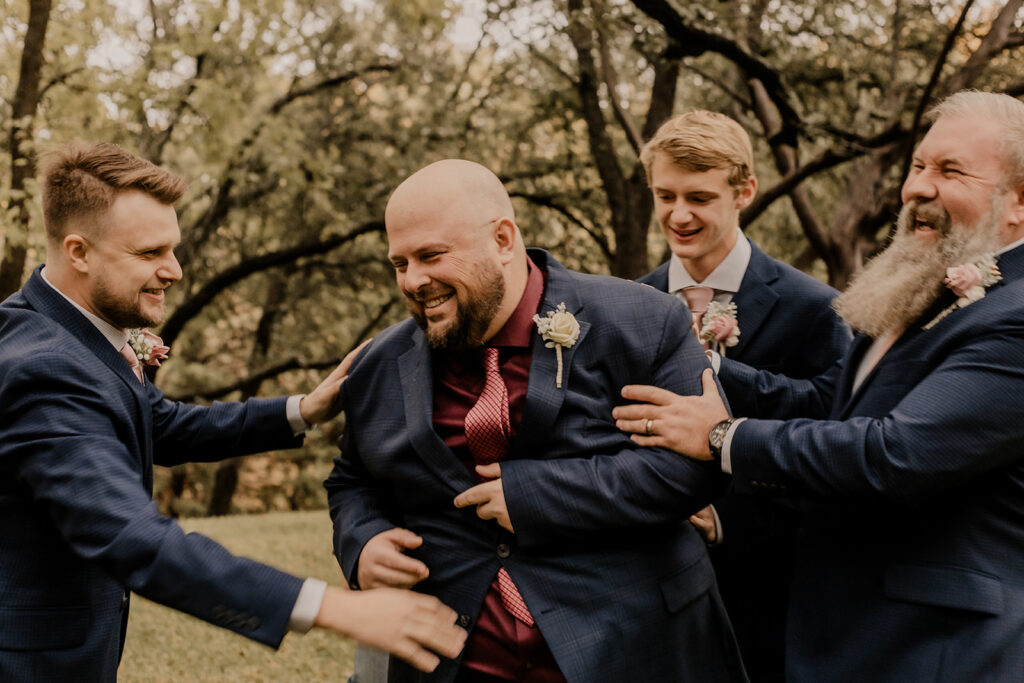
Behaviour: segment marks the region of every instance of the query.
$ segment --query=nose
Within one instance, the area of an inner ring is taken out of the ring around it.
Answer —
[[[934,199],[937,195],[937,188],[930,173],[927,169],[913,170],[913,168],[904,183],[901,193],[901,198],[904,204],[912,200],[929,200]]]
[[[161,265],[157,272],[158,277],[164,280],[179,281],[182,277],[182,271],[180,265],[173,252],[170,252],[167,257]]]
[[[686,224],[692,220],[692,213],[687,202],[678,199],[673,206],[670,215],[670,219],[673,224]]]
[[[431,279],[425,267],[418,263],[410,261],[407,265],[404,273],[399,275],[401,280],[400,285],[404,290],[410,293],[415,292],[429,283]]]

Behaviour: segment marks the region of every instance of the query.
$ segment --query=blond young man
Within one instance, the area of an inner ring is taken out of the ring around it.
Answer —
[[[714,351],[756,368],[800,378],[813,377],[831,366],[847,347],[851,335],[830,306],[836,290],[768,256],[743,235],[739,226],[740,213],[755,198],[757,187],[750,137],[737,122],[720,113],[698,110],[679,115],[662,125],[640,154],[654,199],[655,213],[672,255],[670,260],[639,280],[684,299],[695,313],[697,331],[716,338],[704,343]],[[789,584],[792,578],[794,537],[799,512],[793,508],[731,491],[693,519],[713,545],[711,554],[720,588],[739,641],[748,673],[753,681],[782,680],[785,614]]]

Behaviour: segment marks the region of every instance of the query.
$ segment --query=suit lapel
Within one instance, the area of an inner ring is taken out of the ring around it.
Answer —
[[[580,335],[572,347],[562,349],[562,388],[556,387],[557,367],[556,349],[546,347],[546,343],[539,334],[535,335],[531,350],[531,362],[526,399],[522,416],[512,448],[512,457],[521,457],[526,454],[536,457],[556,420],[572,378],[573,361],[590,328],[590,324],[581,318],[583,305],[567,270],[544,252],[530,249],[530,255],[536,265],[547,272],[547,280],[539,312],[542,316],[562,303],[566,304],[566,310],[575,316],[580,326]]]
[[[755,245],[751,242],[751,256],[739,289],[733,298],[737,308],[737,321],[740,331],[738,343],[734,348],[728,350],[728,356],[741,361],[744,349],[749,345],[776,305],[780,297],[770,286],[777,278],[775,267],[771,260]]]
[[[412,338],[414,346],[398,357],[398,369],[403,392],[403,404],[409,440],[424,462],[457,494],[476,483],[469,472],[433,428],[433,375],[431,353],[422,331],[414,330]]]
[[[140,432],[139,450],[143,458],[143,481],[149,491],[152,486],[153,428],[148,385],[140,383],[128,363],[99,330],[77,309],[41,278],[41,271],[43,266],[39,266],[22,289],[23,294],[35,310],[53,320],[66,329],[71,336],[77,340],[101,361],[130,388],[136,404],[136,412],[139,419],[136,425]]]

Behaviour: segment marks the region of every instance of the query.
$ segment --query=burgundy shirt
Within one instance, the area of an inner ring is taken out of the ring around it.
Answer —
[[[530,681],[536,683],[554,683],[564,680],[537,627],[528,627],[503,608],[495,577],[465,647],[457,682],[464,683],[491,681]],[[468,447],[465,432],[465,417],[481,394],[486,383],[481,353],[436,351],[433,360],[434,373],[433,426],[437,433],[475,476],[475,461]],[[537,331],[532,319],[540,306],[545,284],[545,274],[527,258],[528,278],[524,293],[508,321],[486,345],[499,348],[499,369],[509,395],[511,438],[515,438],[522,416],[527,392],[533,338]]]

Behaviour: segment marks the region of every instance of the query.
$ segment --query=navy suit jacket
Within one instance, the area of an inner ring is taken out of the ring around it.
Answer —
[[[503,487],[514,534],[477,517],[475,509],[455,509],[453,498],[478,482],[432,428],[432,355],[423,334],[410,319],[383,332],[361,353],[341,391],[348,421],[335,468],[326,483],[335,530],[335,548],[341,567],[354,586],[359,555],[368,539],[394,526],[409,528],[424,538],[422,546],[409,554],[426,563],[431,574],[415,588],[437,596],[461,615],[458,623],[471,629],[496,571],[504,565],[519,588],[561,670],[569,682],[618,681],[745,680],[735,642],[716,589],[713,573],[701,536],[682,520],[708,503],[721,480],[720,473],[663,449],[637,447],[614,423],[610,413],[624,384],[648,382],[688,395],[701,392],[700,373],[708,364],[689,328],[690,316],[682,302],[635,283],[567,271],[544,251],[530,250],[531,259],[548,274],[540,310],[541,314],[563,302],[582,327],[577,343],[563,352],[563,387],[555,388],[556,356],[538,334],[534,342],[524,413],[509,454],[501,463]],[[390,680],[453,681],[458,663],[446,659],[432,676],[418,674],[392,657]]]
[[[825,375],[813,380],[789,380],[735,363],[722,365],[722,384],[765,395],[763,418],[830,418],[747,421],[737,427],[730,452],[736,485],[788,496],[810,496],[819,501],[803,532],[792,601],[787,653],[788,679],[795,681],[1024,681],[1024,427],[1024,248],[1019,247],[997,258],[1004,279],[990,288],[984,298],[950,314],[926,331],[923,327],[956,298],[948,292],[901,336],[854,392],[853,375],[871,340],[859,336],[844,359]]]
[[[297,445],[285,417],[284,399],[251,400],[243,404],[216,403],[207,408],[170,402],[150,383],[139,383],[126,361],[93,324],[42,279],[38,268],[23,288],[0,305],[0,681],[114,681],[127,619],[127,589],[275,647],[283,636],[302,581],[244,558],[234,557],[216,543],[197,534],[185,534],[173,520],[159,515],[151,499],[153,463],[169,466],[191,460],[203,461]]]
[[[795,539],[800,514],[794,506],[730,488],[727,494],[713,502],[723,525],[724,543],[710,551],[724,602],[732,622],[752,681],[780,679],[783,673],[784,636],[789,584],[793,576]],[[832,288],[790,266],[769,257],[751,241],[751,256],[739,289],[732,300],[737,305],[737,322],[741,333],[737,346],[727,349],[727,358],[756,368],[799,378],[811,378],[828,370],[844,353],[852,335],[830,306],[837,292]],[[668,291],[668,262],[638,281]],[[726,394],[736,415],[743,416],[747,396],[733,394],[726,385]]]

